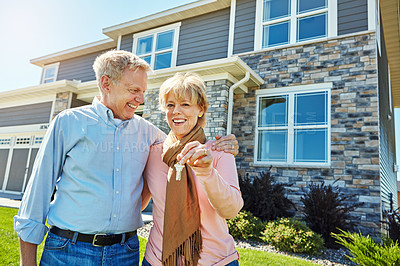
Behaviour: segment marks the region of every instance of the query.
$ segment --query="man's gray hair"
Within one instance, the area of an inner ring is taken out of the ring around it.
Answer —
[[[140,68],[146,71],[150,71],[151,69],[148,63],[144,60],[132,53],[127,51],[119,50],[112,50],[102,54],[96,58],[93,65],[93,69],[95,73],[98,86],[101,92],[101,77],[104,75],[108,76],[115,85],[119,85],[118,84],[126,67],[129,67],[129,69],[133,69]]]

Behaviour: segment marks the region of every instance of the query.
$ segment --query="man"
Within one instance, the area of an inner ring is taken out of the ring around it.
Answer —
[[[93,66],[101,96],[94,99],[92,105],[67,110],[59,114],[52,122],[46,134],[34,165],[31,178],[22,201],[19,212],[14,219],[15,230],[20,238],[21,256],[21,265],[36,265],[37,245],[41,243],[48,230],[45,224],[46,220],[50,227],[40,265],[107,265],[111,264],[122,265],[139,265],[139,246],[136,229],[144,225],[140,214],[141,194],[143,186],[142,173],[146,163],[150,146],[164,140],[165,134],[149,122],[134,114],[138,106],[144,102],[144,96],[147,86],[147,72],[151,69],[146,62],[133,54],[125,51],[110,51],[96,58]],[[54,201],[50,202],[55,186],[57,190]],[[237,145],[229,144],[235,150]]]

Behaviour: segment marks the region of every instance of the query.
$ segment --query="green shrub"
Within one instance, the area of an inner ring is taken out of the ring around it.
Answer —
[[[253,240],[260,240],[260,235],[263,229],[264,229],[264,225],[259,218],[255,217],[252,213],[245,211],[241,211],[236,217],[227,221],[228,226],[230,234],[236,239]]]
[[[313,232],[302,222],[295,219],[289,218],[282,218],[275,221],[272,221],[267,224],[261,238],[264,241],[274,246],[279,250],[284,251],[298,253],[314,254],[318,254],[321,249],[323,249],[324,242],[322,236]]]
[[[274,179],[271,175],[270,170],[266,172],[261,172],[259,176],[250,177],[247,175],[238,179],[244,202],[243,210],[249,211],[255,216],[259,218],[263,221],[268,221],[283,217],[291,217],[290,209],[295,209],[294,204],[285,196],[285,188],[283,184],[273,183]]]
[[[333,187],[332,185],[318,184],[311,183],[308,187],[308,191],[301,199],[301,201],[304,205],[304,220],[311,230],[319,234],[321,234],[324,239],[326,247],[333,248],[338,248],[340,247],[331,236],[331,233],[339,233],[338,229],[347,230],[352,230],[354,225],[351,221],[353,220],[350,212],[363,204],[356,202],[351,202],[356,195],[345,195],[338,190],[338,187]]]
[[[382,245],[368,236],[366,238],[359,233],[352,233],[340,230],[342,232],[338,234],[332,233],[332,235],[339,243],[347,248],[351,252],[351,256],[348,256],[350,260],[360,265],[373,266],[400,265],[400,248],[397,243],[387,238]]]

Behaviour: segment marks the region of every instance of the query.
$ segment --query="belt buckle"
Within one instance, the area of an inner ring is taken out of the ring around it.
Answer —
[[[99,236],[105,236],[108,234],[100,233],[99,234],[95,234],[93,238],[92,245],[96,247],[101,247],[104,245],[100,245],[96,244],[97,238]]]

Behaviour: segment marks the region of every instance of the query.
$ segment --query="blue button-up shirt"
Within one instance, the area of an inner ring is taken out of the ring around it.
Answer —
[[[142,173],[147,161],[150,145],[161,142],[165,138],[165,134],[149,122],[136,115],[130,120],[122,121],[114,118],[112,111],[95,98],[92,105],[67,110],[59,114],[52,122],[46,134],[34,164],[32,174],[22,201],[18,214],[14,218],[14,227],[19,237],[26,242],[40,244],[48,230],[45,224],[47,217],[47,223],[61,228],[88,234],[99,233],[121,233],[135,230],[144,224],[140,215],[141,195],[143,184]],[[54,186],[57,190],[54,200],[50,202]]]

